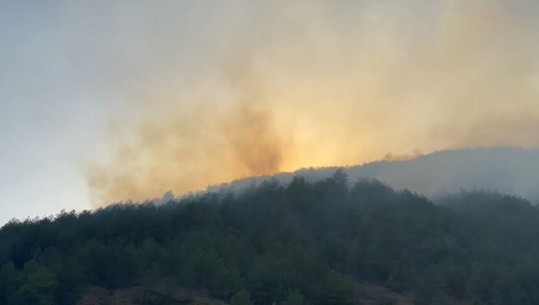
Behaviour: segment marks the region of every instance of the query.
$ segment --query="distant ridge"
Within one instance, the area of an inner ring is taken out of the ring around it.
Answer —
[[[470,190],[478,190],[493,191],[522,197],[535,202],[539,201],[539,149],[533,149],[510,147],[460,149],[440,151],[406,160],[384,160],[367,163],[363,165],[342,168],[348,175],[350,181],[355,182],[361,179],[376,179],[396,189],[408,189],[432,198],[449,193]],[[290,182],[294,176],[304,177],[308,181],[316,181],[331,176],[339,167],[301,169],[292,173],[282,173],[272,176],[248,178],[234,181],[230,183],[207,187],[209,191],[237,191],[271,180],[275,180],[283,184]]]

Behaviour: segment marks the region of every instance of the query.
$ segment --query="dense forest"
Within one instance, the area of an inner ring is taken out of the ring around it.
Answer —
[[[64,212],[49,218],[9,222],[0,231],[0,304],[14,305],[123,304],[153,304],[312,305],[369,304],[382,305],[399,304],[436,305],[455,304],[539,304],[539,209],[523,199],[487,192],[468,192],[445,197],[434,203],[425,197],[406,191],[396,191],[377,181],[363,180],[353,184],[342,170],[331,177],[311,184],[298,176],[285,186],[273,181],[235,193],[203,193],[163,204],[117,204],[94,211]]]

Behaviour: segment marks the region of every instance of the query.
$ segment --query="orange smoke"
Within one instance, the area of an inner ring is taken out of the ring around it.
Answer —
[[[109,144],[109,160],[89,165],[86,171],[89,185],[97,203],[125,200],[142,200],[161,196],[168,189],[180,194],[242,177],[264,175],[313,166],[351,165],[384,158],[392,159],[446,148],[506,145],[534,146],[539,144],[536,134],[539,127],[538,53],[529,39],[538,38],[533,26],[513,15],[512,2],[499,0],[487,1],[444,0],[419,2],[409,1],[383,3],[363,0],[345,7],[333,1],[276,1],[266,5],[243,0],[240,11],[235,4],[220,4],[211,17],[191,20],[193,28],[213,29],[200,34],[205,40],[175,49],[165,40],[155,42],[154,51],[145,51],[150,59],[143,70],[152,72],[151,81],[127,87],[125,95],[132,101],[127,112],[114,119]],[[167,68],[185,61],[194,63],[176,71]],[[176,28],[172,22],[166,28],[172,36]]]

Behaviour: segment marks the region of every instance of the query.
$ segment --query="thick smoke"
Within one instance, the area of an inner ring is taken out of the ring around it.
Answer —
[[[357,164],[390,156],[404,156],[450,148],[510,145],[531,147],[539,144],[538,26],[535,20],[539,10],[533,1],[478,0],[332,1],[128,1],[102,11],[105,4],[66,4],[64,8],[76,18],[66,21],[73,30],[73,59],[90,61],[87,77],[98,84],[98,89],[125,101],[111,124],[109,159],[91,164],[85,172],[97,202],[102,203],[118,200],[153,198],[170,189],[179,194],[238,178],[289,171],[302,167]],[[84,37],[92,37],[91,47]]]

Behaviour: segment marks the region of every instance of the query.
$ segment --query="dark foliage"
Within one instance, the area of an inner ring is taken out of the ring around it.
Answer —
[[[425,198],[406,191],[398,192],[376,181],[362,181],[350,187],[343,172],[339,171],[331,178],[313,184],[296,177],[287,187],[272,182],[248,189],[239,194],[205,194],[158,206],[150,204],[112,206],[92,212],[62,213],[53,218],[9,223],[0,230],[0,304],[76,304],[81,292],[88,287],[111,289],[141,287],[140,304],[168,303],[176,305],[175,287],[203,291],[228,303],[264,305],[279,304],[358,304],[361,285],[378,285],[398,293],[413,293],[415,304],[453,304],[457,302],[472,304],[539,304],[539,210],[522,199],[488,193],[466,193],[446,198],[442,205],[436,205]],[[384,297],[379,304],[393,304],[395,300]]]

